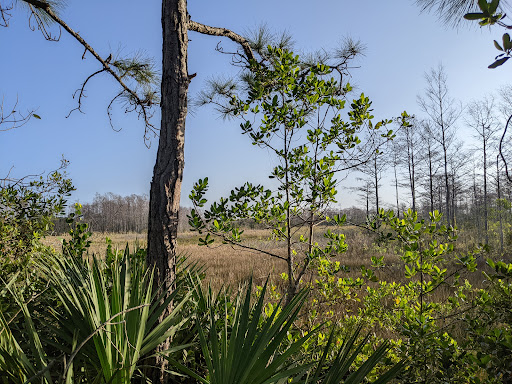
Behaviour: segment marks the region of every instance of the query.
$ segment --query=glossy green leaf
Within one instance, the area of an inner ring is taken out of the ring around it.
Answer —
[[[505,51],[507,51],[511,49],[512,47],[510,36],[508,33],[505,33],[503,36],[503,47]]]
[[[510,57],[504,57],[502,58],[495,61],[495,62],[488,66],[488,68],[493,69],[498,67],[504,64]]]
[[[483,13],[468,13],[464,15],[464,18],[468,20],[479,20],[485,17],[485,14]]]

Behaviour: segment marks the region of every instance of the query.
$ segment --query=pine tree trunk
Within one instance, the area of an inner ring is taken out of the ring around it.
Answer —
[[[187,96],[189,81],[187,69],[187,47],[188,43],[187,24],[188,20],[186,0],[162,0],[163,55],[161,93],[161,127],[156,162],[154,168],[150,192],[150,202],[148,228],[148,239],[147,260],[149,267],[155,267],[155,288],[160,292],[170,292],[173,288],[176,272],[176,254],[178,219],[182,178],[184,165],[184,144],[185,122],[187,111]],[[166,379],[164,371],[165,365],[165,359],[157,357],[153,363],[158,367],[150,373],[154,383],[164,383]],[[159,351],[167,349],[171,340],[167,340],[158,347]],[[162,314],[162,318],[168,315],[172,309],[172,302],[166,312]]]

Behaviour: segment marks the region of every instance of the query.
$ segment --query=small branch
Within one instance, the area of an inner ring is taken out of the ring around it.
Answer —
[[[73,95],[73,99],[75,98],[77,93],[79,92],[78,101],[78,106],[70,111],[66,117],[67,119],[71,114],[71,113],[77,110],[82,113],[83,113],[82,108],[81,110],[82,102],[82,98],[85,97],[85,88],[90,79],[106,70],[104,67],[103,69],[99,70],[88,76],[82,85],[81,88],[76,91]]]
[[[0,104],[0,127],[3,125],[7,125],[7,128],[0,128],[0,132],[4,132],[10,130],[18,128],[24,125],[32,118],[34,114],[34,110],[30,111],[25,115],[17,111],[18,99],[16,101],[8,113],[4,113],[3,100]]]
[[[120,130],[116,130],[113,125],[112,120],[112,116],[111,112],[113,103],[119,98],[123,95],[123,92],[120,92],[112,99],[107,107],[107,112],[109,120],[110,125],[113,130],[117,132],[121,131]]]
[[[31,377],[22,384],[26,384],[30,383],[37,378],[41,376],[48,371],[60,360],[66,361],[65,360],[65,354],[63,354],[57,358],[53,360],[46,366],[37,372]]]
[[[287,259],[283,257],[267,251],[257,248],[245,245],[235,242],[231,240],[225,236],[214,232],[208,231],[210,233],[219,237],[224,241],[228,243],[233,246],[240,247],[240,248],[256,252],[265,254],[272,257],[286,261],[287,261]]]
[[[189,20],[188,25],[188,30],[197,32],[203,34],[215,36],[226,37],[235,42],[241,45],[243,50],[249,61],[254,61],[256,60],[253,53],[248,41],[243,37],[228,29],[208,26],[191,20]]]
[[[9,25],[9,20],[11,16],[10,12],[13,8],[13,4],[8,5],[10,6],[4,7],[3,8],[0,4],[0,26],[4,27],[8,27]]]
[[[502,146],[508,127],[512,119],[512,115],[510,115],[508,119],[503,133],[499,143],[499,153],[503,161],[505,166],[505,170],[507,178],[510,182],[512,182],[512,178],[509,174],[507,162],[506,161],[502,150]]]

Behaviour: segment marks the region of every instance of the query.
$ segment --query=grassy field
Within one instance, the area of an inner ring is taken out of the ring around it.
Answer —
[[[197,233],[189,232],[179,233],[178,242],[178,250],[180,254],[186,255],[191,262],[197,262],[207,268],[206,277],[215,289],[225,285],[237,286],[252,275],[256,283],[261,284],[269,275],[272,280],[279,282],[279,274],[286,271],[286,262],[254,251],[245,250],[219,243],[209,247],[199,246]],[[370,238],[355,227],[345,227],[343,232],[347,235],[348,251],[339,257],[346,266],[357,267],[368,264],[371,254],[384,251],[381,249],[377,250],[372,248]],[[106,247],[106,237],[110,238],[114,247],[123,249],[128,245],[132,249],[146,246],[146,239],[145,234],[129,233],[124,234],[108,233],[94,233],[91,239],[90,253],[100,255],[104,254]],[[278,242],[269,239],[269,231],[249,229],[244,232],[244,244],[284,256],[286,251],[284,242]],[[69,239],[67,235],[60,236],[48,236],[43,241],[46,245],[50,245],[59,250],[61,246],[62,239]]]
[[[254,251],[246,250],[215,242],[211,247],[199,246],[198,241],[199,235],[195,232],[183,232],[178,235],[178,253],[188,256],[188,261],[202,265],[206,268],[206,282],[210,283],[215,290],[227,285],[235,288],[252,276],[256,284],[260,285],[269,277],[275,285],[285,287],[279,274],[286,271],[286,263],[282,260]],[[378,247],[373,244],[372,236],[357,227],[347,226],[341,231],[346,235],[347,251],[335,258],[343,264],[350,268],[352,272],[346,276],[360,277],[359,269],[363,265],[368,267],[372,256],[385,256],[386,267],[376,272],[379,279],[389,281],[406,282],[403,266],[391,245]],[[114,247],[122,250],[128,245],[132,250],[138,247],[146,247],[146,234],[130,233],[123,234],[111,233],[94,233],[91,239],[90,253],[102,256],[105,252],[106,246],[106,237],[110,238]],[[243,244],[283,256],[286,255],[285,243],[269,239],[269,232],[264,230],[245,229]],[[47,236],[43,242],[59,250],[62,239],[70,236]],[[482,282],[481,272],[466,275],[473,285],[480,286]],[[325,228],[318,228],[318,235],[314,237],[321,241],[321,233],[325,232]],[[466,239],[460,245],[463,250],[468,244]],[[309,280],[312,275],[305,277]],[[438,293],[442,295],[442,289]]]

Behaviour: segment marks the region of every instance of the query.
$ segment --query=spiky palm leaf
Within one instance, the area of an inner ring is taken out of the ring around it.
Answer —
[[[305,371],[310,368],[312,364],[300,364],[294,358],[301,347],[316,331],[311,332],[290,345],[283,347],[285,341],[292,326],[307,295],[306,291],[301,292],[285,307],[280,311],[274,311],[272,315],[261,323],[261,318],[264,308],[265,285],[258,300],[251,305],[252,284],[249,283],[243,295],[239,294],[234,305],[234,314],[230,315],[226,308],[223,313],[216,313],[214,305],[209,308],[209,329],[198,328],[199,339],[203,356],[206,362],[207,375],[203,378],[198,372],[193,372],[171,358],[172,363],[185,373],[204,384],[252,384],[275,383],[280,382]],[[213,304],[212,300],[205,298],[201,302]],[[220,322],[221,330],[217,329]]]
[[[13,276],[9,282],[4,284],[3,288],[11,294],[15,302],[18,306],[23,318],[20,322],[28,339],[28,350],[24,351],[15,337],[8,324],[15,319],[11,319],[7,320],[1,312],[0,314],[0,383],[4,383],[19,384],[27,382],[31,378],[38,377],[38,382],[47,384],[51,384],[52,380],[48,370],[49,364],[48,359],[45,353],[40,339],[35,327],[28,307],[15,284],[17,276]]]
[[[163,302],[154,297],[152,290],[153,282],[153,273],[146,270],[139,264],[132,268],[127,252],[112,271],[112,285],[106,284],[104,263],[94,258],[90,266],[75,258],[53,257],[42,262],[42,267],[52,285],[64,309],[61,313],[55,312],[58,326],[54,328],[61,339],[66,341],[69,346],[75,345],[69,350],[69,356],[64,369],[64,376],[72,369],[72,363],[99,373],[96,378],[100,382],[108,382],[113,384],[130,383],[133,377],[140,371],[145,359],[151,356],[157,345],[175,334],[187,320],[178,315],[181,309],[188,299],[188,295],[179,302],[175,302],[173,312],[158,324],[158,319],[169,303],[177,297],[177,289]]]
[[[321,358],[312,374],[306,378],[304,384],[360,384],[381,361],[389,348],[389,343],[382,343],[364,363],[356,370],[351,370],[352,365],[370,338],[367,336],[357,343],[362,328],[360,325],[356,330],[346,337],[333,362],[326,363],[326,359],[329,352],[334,343],[335,328],[333,328]],[[373,382],[375,384],[383,384],[387,383],[395,377],[403,369],[404,365],[401,361],[395,365]]]

